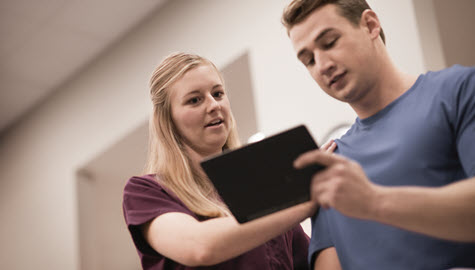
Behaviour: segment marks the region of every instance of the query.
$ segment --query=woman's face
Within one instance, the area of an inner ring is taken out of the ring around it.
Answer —
[[[171,113],[172,119],[186,147],[197,153],[202,157],[220,153],[229,135],[231,128],[231,115],[230,104],[225,92],[223,84],[217,70],[211,65],[207,64],[203,64],[188,71],[177,81],[169,87],[171,103]]]

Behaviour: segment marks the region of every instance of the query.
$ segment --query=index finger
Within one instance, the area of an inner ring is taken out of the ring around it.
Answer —
[[[299,156],[294,162],[294,167],[298,169],[304,168],[305,167],[311,164],[318,164],[326,166],[329,166],[335,163],[344,161],[347,160],[343,157],[339,155],[322,151],[318,149],[317,149],[305,153]]]
[[[322,150],[326,152],[333,153],[337,146],[334,140],[332,139],[328,141],[320,147],[320,150]]]

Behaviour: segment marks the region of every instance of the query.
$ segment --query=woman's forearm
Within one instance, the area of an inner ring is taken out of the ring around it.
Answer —
[[[189,266],[214,265],[240,255],[289,230],[314,213],[317,207],[313,202],[306,202],[248,222],[240,224],[232,217],[214,218],[201,223],[188,214],[172,212],[161,215],[143,227],[144,235],[147,241],[157,252],[182,264]]]
[[[211,265],[233,258],[262,244],[277,236],[286,232],[314,213],[316,206],[311,202],[307,202],[257,219],[246,223],[240,224],[233,218],[226,218],[214,219],[200,223],[200,230],[203,237],[208,243],[208,254],[204,256],[206,265]]]

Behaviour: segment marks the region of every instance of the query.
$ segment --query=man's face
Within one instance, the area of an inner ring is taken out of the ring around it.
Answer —
[[[305,20],[290,29],[289,35],[298,58],[306,67],[313,78],[327,94],[343,102],[354,103],[363,98],[371,87],[374,77],[374,68],[373,59],[374,45],[366,27],[361,24],[356,26],[339,14],[335,5],[329,4],[319,8],[311,13]]]

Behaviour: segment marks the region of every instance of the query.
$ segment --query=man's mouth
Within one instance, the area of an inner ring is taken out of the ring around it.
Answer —
[[[329,85],[330,87],[345,75],[346,75],[346,71],[338,75],[333,77],[330,82]]]

